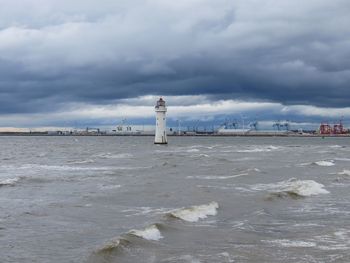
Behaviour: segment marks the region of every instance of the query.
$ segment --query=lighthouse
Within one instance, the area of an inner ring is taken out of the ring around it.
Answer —
[[[166,124],[166,115],[167,109],[165,105],[165,101],[161,98],[157,101],[155,108],[156,116],[156,120],[155,139],[155,144],[167,144]]]

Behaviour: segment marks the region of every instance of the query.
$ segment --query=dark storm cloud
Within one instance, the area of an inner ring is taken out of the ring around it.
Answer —
[[[171,1],[82,1],[51,1],[25,0],[21,5],[8,1],[0,1],[1,7],[0,16],[0,113],[43,112],[60,108],[64,103],[81,102],[100,104],[121,99],[151,94],[168,95],[195,95],[204,94],[213,100],[220,99],[236,99],[270,101],[286,104],[301,104],[331,107],[349,107],[350,88],[350,26],[350,3],[346,0],[325,1],[321,0],[303,1],[272,0],[208,1],[189,0]]]

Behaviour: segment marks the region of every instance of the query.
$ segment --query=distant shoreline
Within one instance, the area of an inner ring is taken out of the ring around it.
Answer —
[[[325,135],[319,134],[308,134],[274,133],[263,133],[259,134],[255,133],[256,134],[180,134],[182,135],[174,134],[168,134],[168,136],[175,137],[328,137],[326,138],[333,137],[337,138],[340,137],[350,137],[350,134],[330,134],[332,135],[326,134]],[[96,137],[100,136],[105,137],[152,137],[155,135],[153,134],[97,134],[91,133],[93,134],[49,134],[46,132],[0,132],[0,136],[25,136],[23,137],[30,136],[57,137],[81,137],[92,136]]]

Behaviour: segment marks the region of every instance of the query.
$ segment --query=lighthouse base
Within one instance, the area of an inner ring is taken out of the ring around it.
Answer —
[[[165,145],[169,143],[165,142],[154,142],[154,144],[161,144]]]

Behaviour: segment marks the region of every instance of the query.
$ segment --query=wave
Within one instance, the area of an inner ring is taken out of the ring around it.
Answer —
[[[161,233],[156,224],[152,224],[154,225],[151,225],[142,230],[131,230],[127,233],[130,235],[132,235],[148,240],[153,241],[157,241],[163,238],[162,234]]]
[[[281,148],[282,147],[274,146],[265,146],[261,147],[258,147],[250,149],[242,150],[238,150],[235,152],[242,153],[248,153],[265,152],[269,152],[277,150]]]
[[[211,157],[207,154],[194,154],[196,155],[192,155],[189,157],[195,158],[199,158],[203,157],[207,158]]]
[[[133,156],[132,154],[128,153],[110,154],[112,153],[100,153],[102,154],[97,154],[96,157],[104,159],[119,159],[132,158]]]
[[[194,148],[198,149],[199,148],[211,150],[215,148],[220,147],[220,145],[218,144],[214,144],[216,145],[209,145],[211,146],[203,145],[193,145],[189,147],[187,147],[192,149]]]
[[[241,173],[243,174],[239,174],[230,176],[188,176],[185,178],[190,179],[195,179],[212,180],[222,180],[234,178],[242,176],[250,175],[247,173]]]
[[[114,259],[114,257],[122,256],[131,257],[137,256],[138,258],[143,255],[136,255],[147,251],[139,247],[144,245],[144,242],[139,240],[152,241],[158,241],[163,238],[162,232],[166,230],[167,226],[166,224],[155,223],[146,227],[146,228],[139,230],[133,229],[111,240],[101,247],[94,250],[88,259],[88,262],[100,262],[101,259]],[[211,215],[217,215],[218,203],[212,202],[204,205],[193,206],[189,208],[184,208],[171,211],[165,214],[165,215],[181,219],[182,220],[190,222],[196,222],[200,219],[204,219]],[[149,244],[157,245],[158,243],[153,242]],[[126,261],[129,262],[141,262],[139,261]],[[136,254],[132,253],[134,250]],[[135,239],[135,237],[140,239]]]
[[[343,170],[343,171],[338,173],[338,175],[343,175],[350,176],[350,170]]]
[[[95,161],[91,159],[86,159],[88,160],[82,160],[70,161],[67,163],[74,164],[83,164],[90,163],[94,163]]]
[[[190,222],[197,222],[201,219],[205,219],[209,216],[213,216],[217,214],[217,210],[219,206],[217,202],[210,202],[212,203],[202,205],[194,206],[188,208],[184,208],[175,210],[168,213],[169,216],[181,219],[182,220]]]
[[[314,164],[320,166],[328,167],[330,166],[334,166],[335,164],[333,160],[328,161],[324,161],[325,160],[321,161],[317,161],[312,164]]]
[[[349,162],[350,160],[350,158],[335,158],[334,160],[338,161],[342,161]]]
[[[350,230],[348,229],[338,229],[338,230],[332,233],[325,235],[316,236],[315,242],[316,240],[319,245],[317,247],[318,249],[326,251],[339,250],[347,250],[348,252],[350,245]]]
[[[312,180],[291,180],[293,181],[288,181],[285,186],[283,186],[280,192],[283,193],[287,193],[288,195],[305,197],[322,194],[327,194],[330,192],[323,188],[325,186]]]
[[[133,208],[121,210],[121,212],[127,214],[124,216],[136,216],[152,214],[155,215],[160,215],[165,213],[170,210],[168,209],[170,208],[162,208],[144,207],[135,207]]]
[[[305,166],[314,165],[326,167],[334,166],[335,164],[334,160],[320,160],[322,161],[308,162],[299,164],[296,166]]]
[[[110,253],[114,251],[130,244],[131,242],[126,239],[122,238],[119,238],[111,240],[101,247],[96,250],[95,253],[96,254],[101,254]]]
[[[317,246],[316,242],[306,241],[293,240],[283,239],[279,239],[277,240],[263,240],[264,243],[275,244],[281,247],[296,248],[308,248],[315,247]]]
[[[92,253],[91,257],[92,261],[90,261],[95,263],[94,256],[101,255],[107,255],[118,252],[124,251],[125,248],[133,246],[136,241],[131,238],[136,237],[141,238],[145,240],[152,241],[157,241],[163,238],[159,229],[158,228],[158,224],[154,224],[149,226],[142,230],[130,230],[129,232],[125,233],[120,236],[113,239],[104,244],[103,246],[98,248]]]
[[[12,186],[16,184],[21,178],[9,178],[5,179],[0,179],[0,186]]]
[[[330,192],[325,189],[323,184],[318,183],[313,180],[298,180],[294,178],[288,180],[272,184],[260,184],[249,187],[253,190],[266,190],[271,191],[270,196],[273,197],[283,197],[287,196],[294,197],[307,197],[315,195],[323,194],[327,194]]]
[[[32,164],[23,164],[25,165],[18,166],[4,165],[0,167],[4,169],[17,170],[25,170],[29,169],[44,170],[68,171],[99,171],[118,170],[133,170],[146,169],[151,168],[150,166],[146,167],[131,167],[115,166],[87,167],[72,166],[66,165],[52,165]]]
[[[332,148],[346,148],[346,146],[336,145],[332,145],[328,147]]]
[[[104,246],[97,251],[106,251],[117,248],[125,244],[130,244],[133,242],[127,237],[135,236],[146,240],[153,241],[157,241],[163,238],[161,231],[163,229],[165,229],[165,225],[158,223],[154,223],[141,230],[132,229],[119,237],[109,242]],[[209,216],[213,216],[217,214],[217,210],[219,206],[217,202],[211,202],[208,204],[194,206],[187,208],[183,208],[170,211],[165,213],[165,215],[181,219],[185,221],[192,222],[196,222],[200,219],[204,219]],[[164,211],[164,209],[152,209],[152,211],[160,211]],[[121,211],[123,212],[134,211],[134,209]]]
[[[123,187],[120,185],[109,185],[101,184],[100,186],[99,184],[99,189],[104,190],[112,190],[117,189]]]

